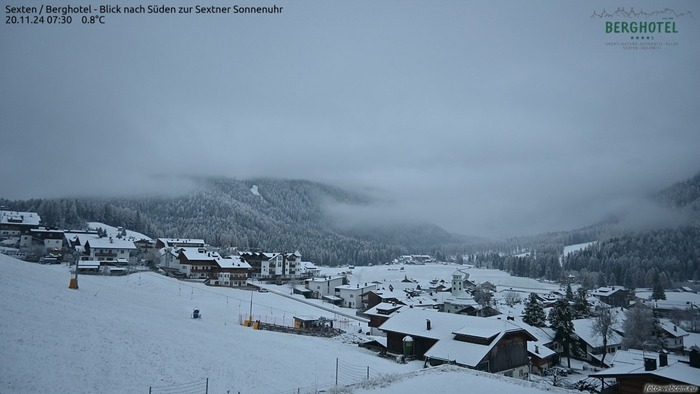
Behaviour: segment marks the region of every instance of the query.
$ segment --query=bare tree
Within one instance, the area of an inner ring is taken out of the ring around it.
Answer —
[[[654,327],[654,315],[650,309],[638,308],[628,309],[623,327],[624,334],[625,336],[622,341],[622,345],[626,348],[640,349],[644,349],[644,346],[652,336],[652,331]]]
[[[504,300],[507,305],[511,307],[512,307],[516,304],[521,302],[522,301],[521,296],[517,293],[513,291],[509,291],[504,293]]]
[[[617,332],[615,331],[615,327],[618,323],[616,315],[609,309],[603,309],[593,322],[593,331],[594,335],[602,338],[603,344],[603,356],[600,362],[604,364],[604,360],[607,353],[607,347],[609,340],[615,339],[617,336]]]

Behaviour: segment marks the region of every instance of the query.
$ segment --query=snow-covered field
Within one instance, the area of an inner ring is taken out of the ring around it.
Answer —
[[[564,247],[563,256],[567,256],[572,253],[586,248],[591,245],[596,243],[596,241],[592,241],[594,242],[581,243],[581,244],[568,245]]]
[[[549,292],[560,288],[559,284],[544,283],[531,278],[519,277],[514,277],[503,271],[492,269],[486,269],[454,264],[399,265],[362,266],[351,269],[347,267],[335,268],[321,267],[321,275],[336,275],[347,270],[352,273],[349,277],[352,284],[376,281],[390,283],[397,283],[405,278],[416,280],[424,290],[430,286],[430,281],[434,279],[445,280],[447,286],[451,286],[452,274],[458,269],[469,274],[469,279],[479,284],[487,281],[497,286],[499,290],[506,289],[520,290],[530,292]]]
[[[88,222],[88,228],[91,230],[96,230],[100,228],[104,229],[107,233],[107,236],[116,238],[119,232],[117,228],[103,223],[97,222]],[[137,241],[142,239],[149,240],[152,238],[137,232],[126,229],[126,239],[132,239]]]
[[[254,330],[239,325],[240,315],[248,311],[251,291],[207,287],[198,283],[182,282],[153,273],[145,272],[123,277],[80,276],[78,290],[67,289],[70,275],[66,266],[39,265],[0,255],[0,311],[3,317],[0,321],[0,393],[109,393],[148,392],[149,387],[164,387],[167,392],[204,393],[204,379],[209,378],[209,393],[279,393],[306,392],[333,387],[336,377],[336,359],[339,364],[339,383],[345,384],[365,379],[368,367],[371,379],[361,387],[347,389],[343,392],[431,392],[462,393],[467,387],[479,393],[494,389],[517,393],[528,393],[551,389],[547,386],[533,386],[521,381],[463,370],[439,370],[422,372],[422,362],[402,364],[378,356],[351,343],[351,335],[328,339]],[[253,312],[288,320],[295,314],[333,317],[332,313],[271,293],[257,293],[253,294]],[[193,308],[200,308],[203,319],[190,319]]]

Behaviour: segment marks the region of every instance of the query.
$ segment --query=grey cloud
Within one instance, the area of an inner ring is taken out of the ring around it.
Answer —
[[[412,216],[417,220],[430,220],[450,230],[475,235],[500,236],[563,229],[590,224],[606,216],[617,207],[700,171],[698,120],[700,98],[698,22],[684,19],[677,47],[645,52],[606,47],[599,21],[589,19],[596,5],[544,2],[540,5],[500,2],[345,2],[330,4],[315,2],[287,3],[285,14],[265,17],[115,16],[99,29],[77,26],[61,30],[46,26],[31,30],[8,27],[0,38],[3,49],[0,102],[0,129],[2,141],[0,196],[12,198],[85,194],[108,195],[137,190],[145,193],[179,187],[179,181],[154,181],[152,175],[221,175],[241,178],[264,176],[311,179],[379,193],[388,203],[377,208],[387,218]],[[664,5],[700,13],[695,4],[675,2]],[[653,1],[639,6],[658,7]]]

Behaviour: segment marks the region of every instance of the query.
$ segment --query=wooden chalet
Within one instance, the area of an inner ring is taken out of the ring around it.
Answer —
[[[499,373],[513,377],[526,378],[528,371],[528,357],[527,342],[538,340],[532,334],[508,321],[490,319],[438,312],[433,309],[404,308],[385,322],[380,328],[387,336],[387,352],[425,359],[427,363],[434,365],[449,363],[473,369]],[[411,344],[411,355],[405,352],[407,342]]]
[[[697,392],[700,385],[700,349],[692,347],[689,360],[665,353],[645,352],[641,350],[622,350],[617,352],[612,362],[613,367],[602,371],[591,374],[588,376],[600,379],[602,383],[602,393],[634,394],[648,392],[671,392],[662,388],[674,387],[673,392]]]

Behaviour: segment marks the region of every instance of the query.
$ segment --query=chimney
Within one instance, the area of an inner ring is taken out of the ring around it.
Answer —
[[[428,319],[426,319],[426,326],[427,330],[431,330],[431,321]]]
[[[677,327],[678,326],[674,325],[674,332],[677,332]]]
[[[644,360],[644,365],[645,371],[651,371],[656,370],[657,366],[656,362],[656,358],[651,358],[645,357]]]
[[[668,365],[668,356],[666,353],[662,352],[660,352],[659,355],[659,367],[664,367]]]
[[[535,345],[535,353],[539,354],[539,349],[538,345]]]

